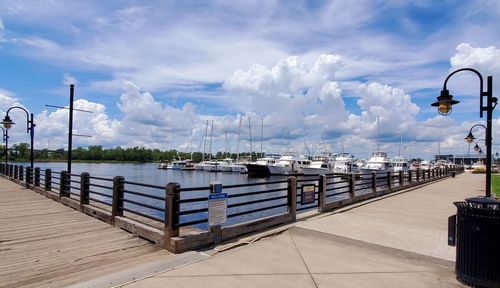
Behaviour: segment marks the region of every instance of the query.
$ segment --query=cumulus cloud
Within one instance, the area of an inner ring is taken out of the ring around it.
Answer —
[[[63,84],[67,86],[71,85],[69,84],[74,84],[74,85],[78,84],[78,81],[72,76],[68,73],[65,73],[63,77]]]
[[[474,47],[468,43],[461,43],[456,47],[457,53],[450,59],[450,63],[453,69],[468,67],[476,68],[481,72],[489,75],[494,74],[500,74],[500,49],[496,49],[495,45],[484,48],[478,47]]]

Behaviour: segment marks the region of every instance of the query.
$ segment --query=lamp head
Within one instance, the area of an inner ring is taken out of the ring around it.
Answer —
[[[8,115],[6,115],[2,122],[0,123],[2,123],[4,128],[8,129],[11,128],[12,125],[15,124]]]
[[[470,143],[474,143],[472,142],[476,139],[475,138],[471,132],[469,132],[469,134],[463,139],[467,140],[465,141],[470,144]]]
[[[452,105],[458,104],[460,102],[456,100],[453,100],[453,96],[448,93],[450,92],[446,89],[442,89],[440,96],[437,97],[437,101],[431,104],[431,106],[438,107],[438,110],[439,114],[445,116],[451,113],[452,109]]]
[[[476,144],[473,149],[476,151],[479,151],[480,149],[479,145],[477,144]]]

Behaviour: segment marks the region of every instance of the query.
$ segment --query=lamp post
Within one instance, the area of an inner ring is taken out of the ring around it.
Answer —
[[[461,71],[469,71],[474,73],[480,78],[480,118],[483,118],[483,111],[486,111],[487,116],[486,125],[486,168],[486,192],[485,190],[486,197],[491,197],[491,177],[492,153],[491,149],[492,143],[492,113],[497,104],[498,99],[493,96],[493,91],[492,76],[487,76],[487,87],[486,91],[483,91],[483,77],[477,70],[470,68],[463,68],[455,71],[448,75],[444,83],[440,96],[437,97],[437,101],[432,104],[432,106],[438,107],[439,114],[445,116],[451,113],[452,109],[452,105],[458,104],[460,101],[453,100],[453,96],[448,92],[446,85],[450,77]],[[484,105],[484,97],[486,97],[486,106]]]
[[[32,168],[34,167],[33,163],[34,159],[34,149],[33,145],[34,141],[34,129],[35,125],[33,117],[33,113],[29,114],[27,110],[22,107],[18,106],[13,106],[8,109],[5,117],[1,123],[2,123],[5,129],[9,129],[14,123],[9,116],[9,112],[13,109],[19,109],[23,110],[26,114],[27,118],[27,131],[30,135],[30,167]]]

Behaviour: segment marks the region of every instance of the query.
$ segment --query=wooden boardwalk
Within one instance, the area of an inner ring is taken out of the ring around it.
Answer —
[[[149,242],[61,204],[0,177],[0,287],[62,287],[88,280],[101,276],[127,269],[136,265],[141,265],[162,259],[168,256],[169,252]]]

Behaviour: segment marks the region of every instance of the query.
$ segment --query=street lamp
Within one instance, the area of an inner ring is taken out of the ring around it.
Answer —
[[[492,157],[491,153],[492,137],[492,113],[497,104],[498,99],[492,95],[493,86],[492,83],[492,76],[487,76],[487,90],[483,92],[483,77],[477,70],[470,68],[463,68],[455,71],[448,75],[444,83],[443,88],[436,102],[432,103],[432,106],[438,107],[439,114],[445,116],[451,113],[452,109],[452,105],[458,104],[460,101],[453,100],[453,96],[448,92],[446,85],[451,76],[462,71],[469,71],[474,73],[480,78],[480,118],[483,118],[483,111],[487,111],[486,132],[486,151],[487,155],[486,160],[486,197],[491,197],[491,173]],[[482,105],[486,96],[486,106]]]
[[[18,106],[14,106],[12,107],[11,107],[7,110],[6,115],[2,122],[4,128],[8,129],[11,128],[14,123],[9,116],[9,112],[13,109],[17,108],[22,110],[26,113],[27,119],[27,133],[29,133],[31,142],[30,145],[30,165],[32,169],[34,167],[33,163],[34,159],[34,129],[35,125],[33,117],[33,113],[29,114],[27,110],[22,107]]]
[[[482,127],[486,130],[487,129],[484,125],[480,124],[477,124],[473,125],[470,129],[470,130],[468,134],[464,139],[465,139],[467,143],[471,144],[475,139],[474,135],[472,133],[473,128],[477,127],[479,127],[477,126]]]

